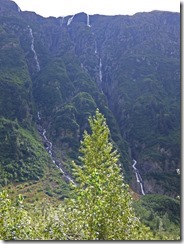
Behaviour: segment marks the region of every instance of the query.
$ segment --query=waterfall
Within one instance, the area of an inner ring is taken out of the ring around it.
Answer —
[[[100,57],[99,68],[99,77],[100,85],[101,87],[102,79],[102,61]]]
[[[52,161],[55,165],[61,172],[63,174],[64,178],[68,179],[67,180],[75,185],[76,185],[75,183],[67,173],[65,173],[60,164],[58,164],[54,158],[53,153],[53,147],[52,142],[49,141],[46,135],[46,131],[42,126],[41,129],[40,133],[42,137],[44,142],[44,146],[47,151],[48,152],[50,156]],[[41,119],[40,114],[38,111],[37,115],[39,122]]]
[[[135,166],[137,163],[137,161],[133,159],[133,163],[132,166],[134,170],[136,177],[137,183],[139,183],[141,190],[142,195],[146,195],[145,194],[143,186],[143,181],[141,176],[138,170]]]
[[[95,40],[95,54],[99,53],[98,52],[97,48],[97,44]]]
[[[38,120],[42,120],[41,119],[39,111],[37,115],[38,116]]]
[[[90,27],[91,27],[89,19],[90,16],[87,14],[87,26]]]
[[[99,62],[99,73],[97,79],[97,83],[100,90],[102,94],[104,94],[102,88],[102,76],[103,78],[102,71],[102,61],[100,57]]]
[[[75,15],[74,15],[68,19],[67,25],[68,27],[71,23]]]
[[[40,67],[38,59],[34,46],[34,38],[33,34],[32,29],[28,26],[31,38],[31,49],[34,54],[34,58],[36,63],[36,67],[37,71],[40,71]]]

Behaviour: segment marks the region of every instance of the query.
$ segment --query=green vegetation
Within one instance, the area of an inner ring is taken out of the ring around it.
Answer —
[[[140,218],[141,222],[150,227],[150,228],[156,235],[160,240],[167,238],[171,240],[179,240],[180,238],[180,204],[179,200],[169,197],[162,195],[150,194],[152,195],[148,195],[142,196],[140,200],[134,202],[133,205],[137,214]]]
[[[40,142],[33,136],[33,131],[29,131],[24,129],[15,121],[15,122],[2,118],[0,121],[0,149],[1,153],[0,160],[0,168],[1,166],[0,175],[0,183],[2,186],[10,183],[16,182],[20,182],[30,180],[37,180],[43,176],[45,172],[46,163],[49,162],[48,156]]]
[[[146,193],[152,193],[159,192],[172,197],[153,195],[142,196],[139,201],[135,201],[135,211],[140,218],[142,223],[150,227],[155,239],[166,239],[175,240],[179,239],[179,219],[178,215],[179,203],[174,200],[180,193],[180,176],[176,174],[176,169],[180,168],[180,47],[179,39],[180,27],[180,14],[158,11],[136,14],[132,16],[104,16],[98,15],[90,16],[91,29],[86,24],[86,14],[82,13],[75,15],[71,25],[67,26],[68,17],[63,18],[45,18],[29,12],[19,12],[15,3],[9,0],[0,0],[0,119],[0,188],[9,191],[10,201],[3,192],[1,209],[6,209],[3,215],[5,226],[17,226],[16,221],[26,228],[20,231],[16,228],[16,236],[13,227],[7,230],[7,237],[3,229],[1,235],[6,239],[37,239],[51,239],[84,238],[88,239],[90,235],[98,239],[106,237],[110,233],[118,238],[121,225],[117,224],[117,233],[111,233],[111,220],[116,218],[109,212],[104,212],[103,205],[107,209],[111,188],[120,189],[114,183],[102,185],[103,176],[97,177],[94,170],[95,179],[89,178],[95,186],[94,193],[89,186],[85,185],[86,189],[98,199],[96,207],[99,213],[97,220],[103,222],[104,218],[108,218],[108,226],[103,224],[98,236],[96,232],[97,225],[94,218],[94,231],[86,222],[94,209],[84,197],[86,193],[82,187],[76,188],[72,193],[69,185],[60,171],[56,168],[44,147],[43,140],[38,131],[45,129],[48,140],[52,142],[54,158],[63,165],[66,171],[71,175],[73,166],[72,159],[76,164],[77,173],[84,163],[77,157],[83,153],[79,149],[83,133],[85,129],[89,134],[85,134],[85,138],[90,137],[91,130],[88,121],[88,116],[93,116],[97,107],[105,115],[110,132],[109,139],[113,146],[119,153],[118,162],[121,166],[120,174],[123,170],[123,188],[122,193],[131,201],[127,192],[126,183],[130,183],[130,192],[136,185],[131,163],[133,158],[137,159],[140,172],[143,179]],[[74,213],[76,208],[75,203],[82,206],[76,210],[76,214],[82,213],[82,220],[72,222],[71,212],[66,210],[64,206],[72,206]],[[114,203],[112,210],[114,216],[118,219],[118,208],[122,203],[121,194],[115,198],[119,204]],[[25,206],[18,204],[20,208],[16,208],[15,198],[20,193],[25,198],[24,202]],[[37,72],[32,43],[34,37],[34,47],[41,69]],[[89,216],[85,211],[81,213],[84,206],[88,207]],[[85,234],[80,229],[80,225],[85,225]],[[70,223],[71,229],[77,227],[71,233],[67,228]],[[27,228],[26,217],[30,226],[30,233]],[[63,219],[64,215],[68,216],[69,222]],[[39,110],[42,120],[36,116]],[[98,195],[102,187],[104,195]],[[103,79],[100,85],[100,71]],[[83,185],[81,177],[78,185]],[[32,28],[33,36],[29,35]],[[124,238],[129,238],[124,232]],[[71,198],[67,202],[64,198]],[[103,186],[98,189],[99,183]],[[134,215],[133,208],[130,214]],[[140,222],[136,219],[138,227]],[[102,63],[100,68],[100,58]]]
[[[169,181],[180,166],[180,69],[179,60],[180,56],[179,47],[179,14],[156,11],[128,16],[102,16],[98,15],[90,16],[91,28],[86,25],[86,13],[76,14],[71,25],[67,26],[68,18],[45,18],[29,12],[17,12],[17,6],[10,0],[0,0],[1,4],[0,29],[1,36],[0,45],[0,116],[10,120],[17,121],[20,126],[31,131],[35,131],[35,123],[37,110],[42,116],[42,126],[46,129],[48,138],[53,144],[56,155],[66,164],[73,159],[77,160],[80,140],[85,129],[88,130],[87,125],[88,116],[94,114],[95,108],[99,108],[106,118],[114,145],[118,149],[122,159],[122,166],[125,171],[125,178],[128,183],[132,183],[134,179],[131,164],[132,157],[136,158],[140,163],[142,177],[147,179],[149,185],[153,179],[158,182],[158,168],[163,170],[159,174],[161,183],[159,192],[165,192],[170,196],[179,192],[179,177],[175,179],[172,189],[168,189]],[[38,73],[31,45],[34,38],[34,47],[41,69]],[[146,166],[148,161],[153,165],[147,178]],[[100,58],[101,64],[102,81],[100,85]],[[14,161],[9,161],[9,164],[14,164]],[[32,31],[32,37],[30,33],[30,27]]]
[[[69,197],[71,193],[71,189],[69,184],[65,182],[65,180],[62,173],[57,169],[53,163],[46,165],[44,173],[44,176],[40,177],[40,179],[36,180],[28,180],[21,182],[17,182],[13,184],[9,184],[0,188],[0,190],[4,190],[8,192],[10,199],[15,199],[17,195],[21,194],[22,195],[24,199],[24,203],[27,204],[29,203],[34,204],[39,201],[39,203],[42,199],[46,199],[46,200],[54,205],[59,204],[64,198],[68,198]]]
[[[74,186],[74,198],[67,200],[63,210],[64,225],[63,223],[64,232],[69,240],[136,240],[151,239],[152,236],[148,229],[142,225],[136,217],[131,206],[132,200],[129,192],[128,191],[128,186],[124,183],[120,172],[120,168],[117,163],[119,156],[117,152],[109,141],[109,131],[102,113],[101,115],[97,109],[95,116],[89,118],[89,122],[91,130],[91,134],[89,134],[85,131],[84,136],[84,140],[82,141],[80,151],[82,155],[80,159],[83,163],[81,167],[74,163],[74,175],[76,178],[77,186]]]
[[[135,205],[135,211],[133,207],[133,202],[127,186],[122,177],[121,169],[118,164],[119,155],[112,145],[109,141],[109,131],[104,116],[97,110],[95,116],[89,118],[91,133],[89,134],[85,131],[83,140],[80,147],[82,165],[80,166],[73,162],[75,179],[77,184],[72,184],[73,191],[69,199],[65,199],[59,206],[56,202],[54,203],[47,197],[32,204],[30,203],[23,205],[23,198],[20,194],[18,199],[14,201],[10,199],[5,191],[0,193],[0,239],[7,240],[167,240],[172,240],[179,239],[179,232],[177,226],[179,223],[179,202],[168,197],[158,196],[143,196]],[[46,193],[49,197],[53,197],[48,185]],[[136,217],[135,212],[141,217],[141,221]],[[149,225],[153,232],[147,227],[144,225]],[[169,230],[172,232],[167,235]],[[176,215],[173,215],[173,209]],[[25,186],[29,187],[30,183]]]

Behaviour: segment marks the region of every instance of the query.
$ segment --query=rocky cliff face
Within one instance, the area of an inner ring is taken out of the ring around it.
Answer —
[[[121,153],[121,161],[126,179],[137,192],[141,193],[139,185],[136,180],[132,167],[132,158],[138,161],[137,166],[144,182],[145,193],[159,193],[174,196],[179,192],[179,178],[176,172],[176,168],[180,168],[180,37],[180,16],[176,13],[154,11],[150,13],[139,13],[132,16],[105,16],[97,15],[89,16],[84,13],[80,13],[75,15],[62,18],[44,18],[30,12],[21,12],[17,5],[7,0],[0,0],[1,4],[0,31],[2,39],[0,44],[1,82],[2,89],[0,112],[2,118],[14,120],[31,134],[35,133],[37,114],[38,110],[42,118],[42,125],[47,131],[47,137],[52,141],[56,156],[70,169],[70,158],[77,159],[79,145],[84,129],[88,129],[87,119],[98,107],[105,116],[111,131],[112,139]]]

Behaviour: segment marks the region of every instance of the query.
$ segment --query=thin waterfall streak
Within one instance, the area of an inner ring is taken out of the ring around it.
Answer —
[[[138,171],[138,175],[140,182],[143,182],[142,178],[139,172]]]
[[[142,183],[140,182],[141,189],[142,195],[146,195],[145,194]]]
[[[95,54],[97,54],[98,53],[96,41],[95,43]]]
[[[102,82],[102,61],[100,57],[99,70],[99,75],[100,85]]]
[[[90,17],[87,13],[87,26],[90,27],[91,27],[90,22],[90,18],[89,20]]]
[[[145,192],[143,186],[143,180],[138,170],[135,165],[137,164],[137,161],[133,159],[133,162],[132,167],[134,170],[136,176],[136,180],[138,184],[139,183],[141,190],[142,195],[145,195]]]
[[[43,136],[46,145],[45,148],[49,154],[51,158],[52,161],[55,165],[61,172],[66,179],[68,179],[68,181],[73,183],[75,186],[76,184],[69,175],[65,173],[63,169],[62,169],[60,165],[59,167],[53,157],[53,146],[52,142],[49,141],[46,135],[46,131],[43,127],[42,130],[43,128],[42,134],[42,138]],[[39,122],[41,119],[40,114],[38,111],[37,115]]]
[[[137,172],[135,172],[137,183],[141,183],[140,182]]]
[[[40,65],[38,59],[37,54],[34,47],[34,38],[33,33],[31,28],[29,26],[29,30],[31,38],[31,49],[34,55],[34,57],[36,64],[37,71],[40,71]]]
[[[73,19],[75,15],[74,15],[68,19],[67,26],[69,26],[72,22]]]
[[[37,116],[38,116],[38,120],[41,120],[40,113],[38,111]]]

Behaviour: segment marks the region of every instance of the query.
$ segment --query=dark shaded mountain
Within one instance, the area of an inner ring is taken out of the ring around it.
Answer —
[[[1,185],[16,181],[24,181],[41,178],[44,174],[44,170],[52,161],[45,150],[48,146],[43,137],[43,127],[46,131],[47,137],[52,144],[54,158],[71,175],[71,159],[78,160],[78,149],[84,130],[89,128],[87,122],[88,116],[94,114],[97,106],[107,119],[113,143],[118,149],[121,155],[121,162],[126,180],[134,191],[141,192],[132,167],[132,159],[138,160],[137,167],[142,177],[145,193],[158,193],[176,197],[180,191],[180,179],[175,170],[180,167],[180,15],[176,13],[157,11],[146,13],[139,13],[132,16],[109,16],[95,15],[91,16],[81,13],[71,16],[56,18],[44,18],[32,12],[22,12],[14,2],[7,0],[0,0],[0,87],[1,91],[0,102],[0,147]]]

